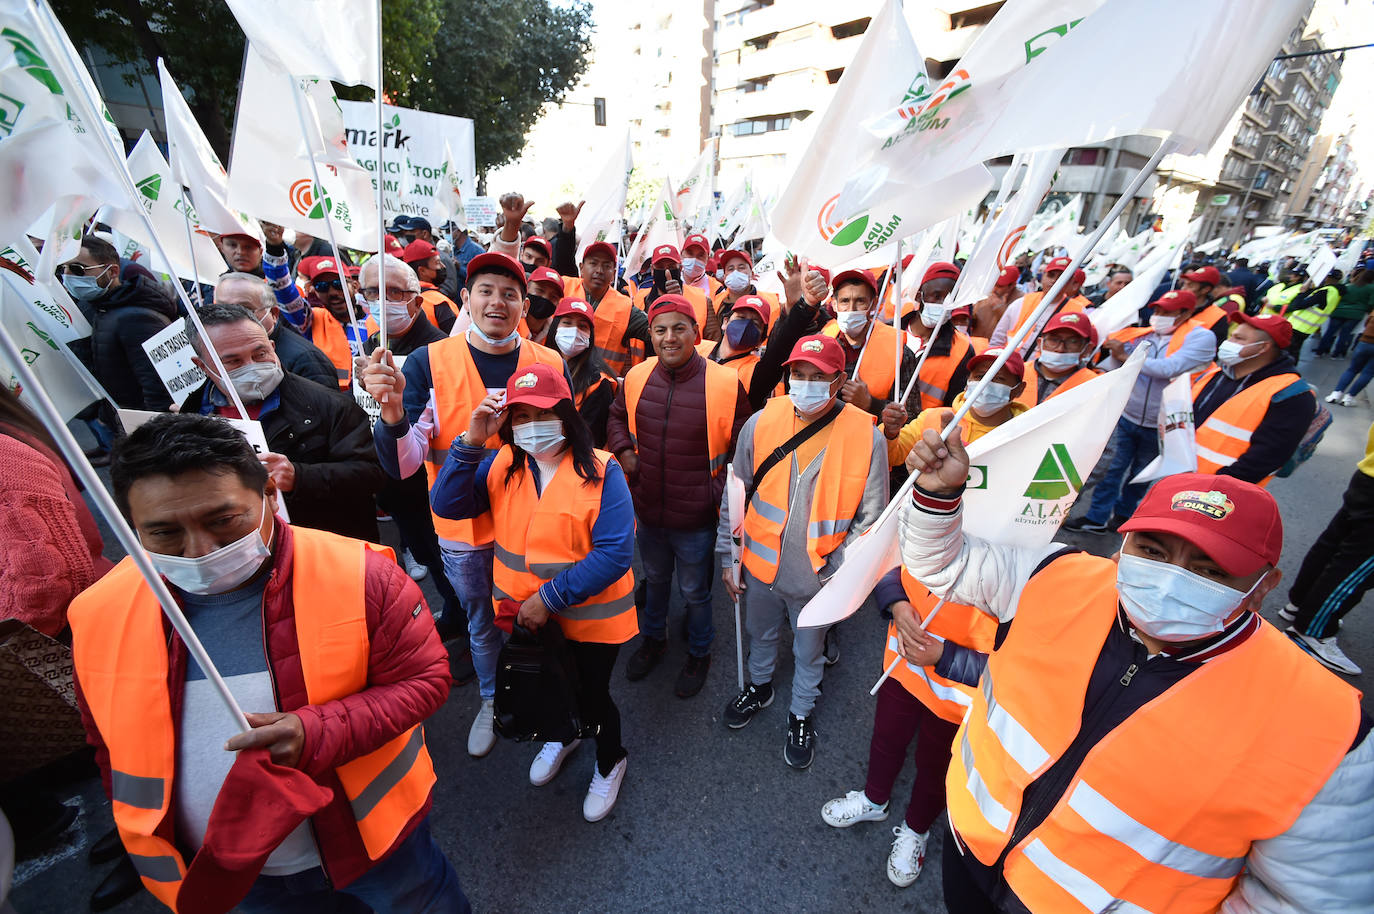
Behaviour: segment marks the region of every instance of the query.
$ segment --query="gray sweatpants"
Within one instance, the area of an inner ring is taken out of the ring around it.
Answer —
[[[794,667],[790,712],[799,717],[809,717],[816,704],[824,669],[823,651],[826,628],[796,629],[798,614],[808,600],[800,598],[788,598],[778,595],[746,569],[741,569],[745,586],[742,605],[749,642],[748,670],[750,683],[770,683],[776,666],[781,628],[785,617],[792,627]]]

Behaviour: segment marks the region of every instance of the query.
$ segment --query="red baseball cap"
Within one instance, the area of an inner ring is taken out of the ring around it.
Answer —
[[[868,286],[876,296],[878,292],[878,284],[872,273],[868,270],[858,269],[843,270],[834,277],[831,285],[836,291],[842,285],[848,282],[855,281],[860,282]]]
[[[617,263],[618,259],[618,254],[615,246],[605,241],[597,241],[588,245],[583,253],[583,262],[594,253],[598,253],[603,254],[610,259],[613,265]]]
[[[523,294],[527,294],[527,277],[523,266],[512,257],[504,253],[493,251],[489,251],[474,256],[468,264],[466,273],[469,288],[477,276],[484,272],[498,272],[504,274],[508,274],[519,282]]]
[[[977,367],[981,365],[990,365],[1004,352],[1001,347],[988,349],[970,359],[968,365],[968,369],[970,373]],[[1024,359],[1019,353],[1013,350],[1004,364],[1004,369],[1018,376],[1024,375],[1025,367]]]
[[[431,243],[421,239],[417,239],[405,247],[399,258],[408,264],[426,261],[437,252],[437,248]]]
[[[827,373],[842,372],[845,367],[845,358],[843,350],[835,338],[822,334],[803,337],[795,344],[789,357],[783,365],[788,365],[798,362],[806,362]]]
[[[1229,314],[1229,322],[1234,323],[1244,323],[1257,328],[1269,335],[1280,349],[1286,349],[1291,343],[1293,330],[1291,325],[1284,317],[1277,315],[1250,316],[1241,311],[1235,311]]]
[[[521,248],[532,246],[537,247],[547,258],[552,259],[552,251],[549,242],[545,239],[537,235],[532,235],[530,238],[526,239]]]
[[[552,269],[548,267],[538,267],[528,275],[528,283],[539,282],[546,282],[551,283],[557,286],[560,299],[563,295],[565,290],[564,282],[562,276]]]
[[[1081,285],[1086,281],[1086,274],[1084,270],[1080,269],[1075,269],[1075,270],[1071,277],[1071,282]]]
[[[947,279],[956,280],[960,274],[960,268],[951,262],[934,262],[927,268],[922,278],[920,285],[924,285],[929,282],[936,279]]]
[[[1129,520],[1120,526],[1121,533],[1137,531],[1167,533],[1179,536],[1199,547],[1228,573],[1237,576],[1249,575],[1268,565],[1277,565],[1282,549],[1283,533],[1281,514],[1274,498],[1263,488],[1235,477],[1194,473],[1185,473],[1164,477],[1152,487]]]
[[[1158,299],[1150,303],[1150,307],[1167,312],[1190,310],[1196,308],[1196,298],[1194,294],[1186,290],[1172,290],[1164,294]]]
[[[680,313],[690,318],[695,326],[697,319],[696,311],[691,302],[681,295],[666,294],[658,297],[649,308],[648,315],[650,322],[661,314],[672,313]]]
[[[399,257],[403,254],[404,248],[395,236],[387,233],[384,237],[385,254],[386,253]]]
[[[718,260],[719,267],[724,268],[731,258],[736,258],[743,259],[752,272],[753,266],[753,262],[751,257],[747,251],[737,249],[733,249],[720,254]]]
[[[734,303],[732,311],[747,310],[752,310],[760,316],[766,326],[770,318],[771,312],[771,306],[765,299],[756,295],[746,295],[741,297]]]
[[[1068,268],[1072,262],[1070,258],[1066,257],[1056,257],[1045,263],[1043,270],[1044,273],[1057,272],[1062,272]]]
[[[507,408],[519,403],[523,403],[542,409],[550,408],[564,400],[571,400],[571,394],[563,373],[543,363],[536,363],[512,375],[507,387],[505,404]]]
[[[565,297],[559,301],[554,312],[553,316],[558,317],[570,315],[580,317],[592,323],[594,310],[590,304],[583,299],[574,297]]]
[[[1097,339],[1097,331],[1087,315],[1079,312],[1059,313],[1049,321],[1042,332],[1042,336],[1058,330],[1068,330],[1095,344]]]
[[[345,265],[344,270],[350,278],[358,278],[360,275],[361,267],[357,265]]]
[[[1184,273],[1181,277],[1186,280],[1214,286],[1220,285],[1223,281],[1222,273],[1214,266],[1209,265],[1195,271]]]
[[[709,256],[711,249],[711,245],[708,239],[703,234],[690,234],[685,239],[682,246],[682,251],[686,252],[688,248],[695,247],[700,247],[704,255]]]
[[[657,246],[653,249],[650,257],[651,263],[656,263],[661,260],[668,260],[680,266],[681,264],[681,257],[677,248],[670,244],[665,244]]]
[[[1018,283],[1020,276],[1020,270],[1013,266],[1008,266],[1001,270],[995,283],[996,287],[1004,287]]]
[[[960,316],[968,318],[971,322],[972,316],[972,310],[971,305],[964,304],[953,308],[948,312],[947,320],[952,323],[955,318]]]
[[[312,282],[325,276],[332,276],[339,279],[340,274],[337,264],[333,257],[325,256],[315,256],[302,259],[298,266],[298,274],[303,276],[308,280]]]

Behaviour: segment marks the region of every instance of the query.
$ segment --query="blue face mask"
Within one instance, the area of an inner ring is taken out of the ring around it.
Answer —
[[[758,326],[749,320],[734,320],[727,323],[725,329],[725,338],[733,350],[752,350],[759,344],[762,335]]]

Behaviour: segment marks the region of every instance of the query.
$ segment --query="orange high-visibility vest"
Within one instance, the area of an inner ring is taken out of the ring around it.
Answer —
[[[440,324],[436,310],[439,305],[448,305],[453,315],[457,315],[460,309],[458,305],[431,284],[429,288],[423,289],[420,295],[421,307],[427,318],[434,327],[439,328]]]
[[[324,352],[335,367],[340,389],[351,390],[352,377],[353,355],[343,326],[325,307],[312,307],[312,321],[310,329],[310,340]]]
[[[1217,407],[1195,431],[1199,473],[1215,473],[1232,464],[1249,449],[1252,435],[1258,428],[1276,395],[1295,385],[1302,385],[1306,390],[1306,384],[1297,373],[1290,372],[1269,377],[1241,390]],[[1194,402],[1221,369],[1214,366],[1194,382],[1192,392]],[[1258,482],[1266,487],[1273,477],[1269,476]]]
[[[73,632],[73,665],[91,713],[109,752],[113,816],[122,842],[147,889],[172,910],[189,863],[174,844],[156,834],[172,810],[176,772],[176,724],[170,708],[168,643],[161,607],[130,558],[126,559],[72,602],[68,616]],[[293,527],[292,598],[301,667],[309,702],[315,706],[359,692],[368,686],[369,636],[366,619],[365,556],[368,549],[391,556],[392,550],[318,530]],[[380,860],[428,799],[436,778],[419,723],[377,749],[334,768],[354,811],[361,838],[370,859]]]
[[[892,392],[896,374],[895,354],[896,350],[895,328],[874,319],[871,331],[864,347],[865,352],[858,367],[858,379],[864,382],[871,396],[878,399],[894,399],[900,392]],[[838,323],[832,320],[822,328],[821,333],[837,339],[841,333]]]
[[[1194,315],[1191,319],[1210,331],[1215,332],[1217,326],[1226,324],[1229,320],[1229,313],[1220,306],[1220,301],[1209,305]],[[1244,305],[1240,309],[1243,314]]]
[[[580,409],[586,398],[606,384],[610,385],[611,394],[613,399],[620,382],[614,377],[604,372],[600,372],[599,377],[583,390],[575,393],[573,398],[574,406]]]
[[[1027,294],[1019,300],[1019,312],[1017,321],[1008,334],[1008,340],[1027,322],[1043,298],[1045,293],[1041,291],[1036,291]],[[1091,307],[1091,302],[1080,294],[1060,304],[1057,309],[1051,312],[1051,317],[1045,319],[1045,324],[1057,314],[1084,312],[1086,308]],[[1021,345],[1032,341],[1029,336]]]
[[[917,666],[904,660],[895,667],[893,677],[911,694],[942,719],[959,724],[972,704],[975,688],[940,676],[933,667]],[[994,618],[970,605],[946,602],[939,610],[926,631],[945,640],[985,653],[992,653],[998,624]],[[923,627],[939,599],[901,567],[901,578],[905,593]],[[894,621],[888,626],[883,663],[884,670],[898,657],[896,627]]]
[[[624,377],[630,368],[644,361],[646,354],[643,341],[638,339],[625,340],[631,310],[635,304],[629,298],[611,286],[598,302],[587,301],[593,306],[593,350],[607,365],[616,377]],[[565,297],[585,298],[585,292],[580,278],[564,278]]]
[[[472,412],[488,394],[472,356],[466,336],[459,336],[429,344],[428,348],[435,407],[435,429],[430,440],[427,461],[428,485],[432,487],[455,439],[468,429]],[[467,519],[445,518],[431,512],[439,540],[479,547],[491,543],[493,536],[490,513]],[[522,338],[519,344],[517,370],[536,363],[546,364],[561,373],[565,368],[561,355],[543,346]],[[494,435],[483,446],[493,450],[500,446],[500,439]]]
[[[738,373],[725,366],[705,359],[705,393],[707,413],[707,425],[708,463],[710,475],[714,477],[724,470],[730,448],[740,383]],[[648,378],[657,364],[657,357],[653,357],[631,369],[624,381],[628,428],[632,439],[638,444],[637,406]],[[673,421],[671,416],[654,417],[661,422]]]
[[[1034,912],[1215,912],[1234,887],[1253,842],[1284,833],[1327,780],[1351,746],[1360,719],[1359,694],[1314,662],[1267,621],[1245,641],[1207,662],[1130,715],[1086,754],[1057,804],[1040,824],[1025,834],[1017,829],[1025,789],[1067,752],[1082,725],[1084,695],[1104,642],[1117,622],[1116,564],[1081,552],[1057,559],[1027,582],[1005,641],[990,657],[971,710],[958,731],[946,783],[949,819],[966,850],[989,867],[1005,852],[1002,876],[1021,903]]]
[[[945,356],[928,355],[922,367],[916,384],[920,397],[922,410],[937,408],[945,405],[953,375],[970,349],[976,350],[975,343],[962,333],[955,331],[953,335],[949,354]]]
[[[706,294],[700,289],[694,286],[684,286],[680,294],[688,300],[694,308],[698,331],[705,329],[709,304]],[[652,287],[636,291],[633,302],[634,306],[646,312],[653,306],[646,304],[648,294]]]
[[[1015,400],[1032,407],[1039,403],[1039,376],[1033,362],[1027,363],[1024,376],[1025,386],[1022,392]],[[1099,376],[1099,372],[1087,367],[1080,367],[1057,386],[1047,399],[1051,399],[1055,396],[1089,381]]]
[[[1188,334],[1195,329],[1208,329],[1195,318],[1190,318],[1175,328],[1171,335],[1165,351],[1166,357],[1174,354],[1180,349]],[[1129,327],[1109,335],[1109,339],[1116,339],[1126,343],[1154,333],[1150,327]],[[1190,374],[1190,379],[1195,381],[1209,370],[1210,363]]]
[[[828,555],[842,545],[864,496],[872,453],[874,416],[846,403],[828,431],[819,474],[815,481],[805,547],[813,569],[819,573]],[[779,566],[779,555],[789,512],[792,474],[781,465],[756,482],[755,493],[746,507],[742,541],[744,566],[761,582],[772,584]],[[775,449],[790,439],[796,431],[794,409],[788,397],[771,397],[757,417],[753,430],[754,473]]]
[[[498,613],[500,601],[508,599],[519,604],[537,591],[540,585],[587,557],[592,548],[592,530],[600,511],[605,468],[612,458],[606,451],[594,451],[602,477],[589,483],[576,473],[570,448],[565,452],[553,477],[544,483],[542,494],[537,492],[529,467],[507,480],[507,470],[512,465],[513,451],[507,445],[500,450],[488,470],[487,483],[494,523],[493,606]],[[567,638],[575,641],[623,644],[638,634],[633,571],[627,567],[623,575],[599,594],[554,615]]]
[[[752,293],[765,300],[771,306],[764,334],[765,339],[776,323],[781,310],[778,297],[775,293],[761,292]],[[713,296],[712,305],[718,314],[726,301],[730,291],[722,286]],[[722,337],[723,335],[723,321],[722,323]]]

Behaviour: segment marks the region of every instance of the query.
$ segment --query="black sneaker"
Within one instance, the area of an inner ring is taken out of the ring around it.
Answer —
[[[1061,529],[1072,531],[1095,533],[1107,532],[1107,524],[1093,522],[1088,519],[1087,515],[1083,515],[1065,522],[1061,525]]]
[[[1119,533],[1119,527],[1130,518],[1113,515],[1109,521],[1105,526],[1105,532],[1109,532],[1114,534]]]
[[[739,695],[727,705],[724,714],[724,721],[729,728],[738,729],[746,726],[759,711],[771,705],[774,699],[774,691],[771,683],[757,684],[749,683]]]
[[[823,652],[824,666],[829,667],[833,666],[839,661],[839,651],[837,627],[833,625],[827,631],[824,641]]]
[[[698,694],[703,687],[710,665],[710,655],[696,656],[689,654],[685,665],[680,673],[675,686],[675,694],[680,698],[689,698]]]
[[[455,685],[460,686],[464,685],[475,680],[476,674],[469,645],[466,639],[449,646],[450,666],[451,675]]]
[[[629,681],[639,681],[646,677],[660,663],[667,651],[667,639],[656,639],[644,636],[637,650],[632,654],[627,662],[626,671],[626,676]]]
[[[784,749],[784,757],[787,764],[795,769],[804,770],[813,763],[815,752],[815,733],[809,717],[798,717],[789,713],[788,731]]]

